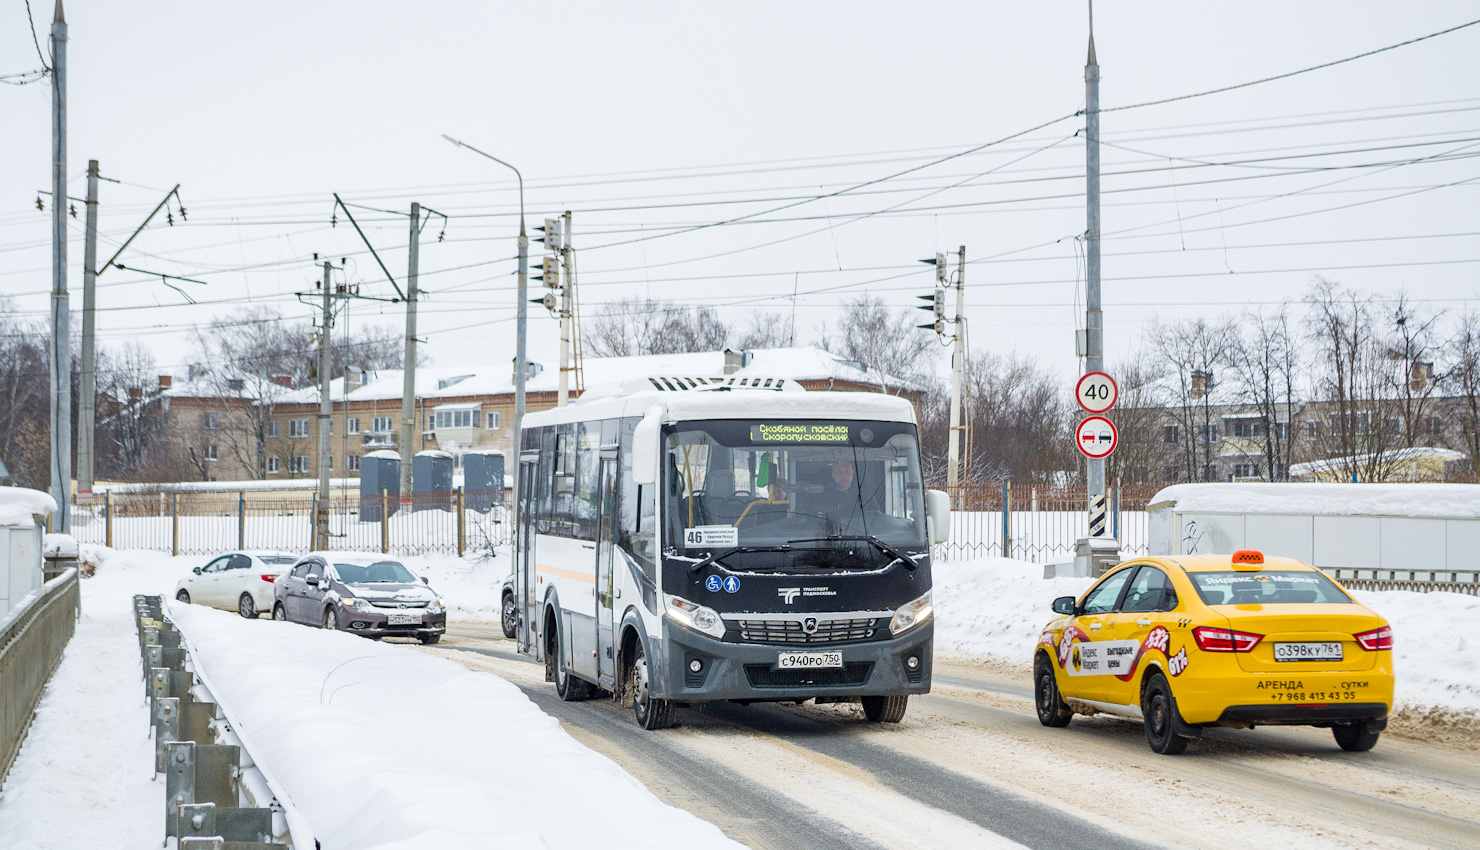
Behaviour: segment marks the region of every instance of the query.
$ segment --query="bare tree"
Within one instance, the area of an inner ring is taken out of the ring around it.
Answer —
[[[1297,402],[1297,389],[1302,367],[1302,341],[1292,328],[1288,304],[1283,304],[1268,315],[1262,309],[1244,314],[1241,332],[1236,332],[1229,353],[1229,362],[1238,380],[1238,397],[1254,414],[1240,419],[1247,431],[1230,443],[1250,461],[1258,461],[1259,476],[1268,480],[1288,480],[1298,416],[1302,406]]]
[[[1315,383],[1316,398],[1329,404],[1335,414],[1311,427],[1312,444],[1345,479],[1370,482],[1387,480],[1394,469],[1392,451],[1400,446],[1401,407],[1392,396],[1393,383],[1391,350],[1374,325],[1371,297],[1345,289],[1333,281],[1318,277],[1305,298],[1310,310],[1305,319],[1322,371]]]
[[[1480,472],[1480,314],[1468,312],[1461,317],[1458,331],[1449,343],[1450,359],[1450,382],[1454,395],[1454,413],[1465,452],[1468,456],[1470,473]]]
[[[1048,484],[1065,471],[1077,468],[1077,457],[1069,431],[1074,420],[1071,403],[1060,379],[1031,360],[1015,355],[999,356],[979,351],[971,356],[964,393],[971,438],[971,480],[1009,479],[1022,484]]]
[[[20,319],[12,299],[0,296],[0,459],[7,465],[13,484],[44,490],[49,486],[48,409],[48,376],[47,333],[41,324]]]
[[[589,356],[604,357],[631,356],[718,350],[724,348],[730,330],[713,308],[701,307],[687,308],[670,302],[638,297],[628,297],[608,305],[584,326],[581,339]]]
[[[117,348],[99,350],[96,367],[99,416],[96,423],[97,471],[100,478],[135,482],[146,467],[157,467],[167,449],[166,415],[153,356],[141,342],[133,340]]]
[[[910,385],[919,385],[933,370],[938,350],[936,336],[916,327],[919,321],[910,309],[890,310],[881,298],[863,295],[843,305],[833,328],[818,328],[821,348],[859,362],[880,381],[883,388],[897,393]]]
[[[1110,415],[1116,425],[1119,438],[1117,449],[1107,460],[1106,470],[1108,478],[1140,483],[1176,480],[1179,467],[1176,440],[1169,444],[1166,439],[1166,390],[1163,364],[1144,349],[1140,349],[1128,360],[1117,365],[1113,370],[1119,389],[1119,399],[1115,409]]]
[[[737,329],[734,344],[738,349],[773,349],[793,346],[795,342],[794,326],[790,318],[779,312],[755,310],[748,315],[743,326]]]
[[[1435,395],[1445,377],[1434,374],[1433,367],[1438,346],[1436,326],[1441,314],[1422,313],[1410,303],[1405,293],[1399,291],[1393,308],[1386,314],[1393,330],[1384,348],[1390,367],[1386,372],[1389,386],[1387,395],[1395,401],[1399,418],[1395,424],[1399,430],[1397,442],[1401,447],[1410,449],[1441,436],[1431,422],[1436,406]]]
[[[1214,411],[1214,396],[1220,389],[1220,373],[1227,364],[1236,334],[1232,320],[1224,316],[1211,320],[1199,318],[1172,323],[1153,322],[1146,333],[1153,348],[1168,370],[1164,379],[1169,413],[1174,422],[1173,438],[1179,450],[1181,470],[1188,481],[1207,481],[1216,477],[1216,464],[1221,445],[1219,430],[1220,418]]]

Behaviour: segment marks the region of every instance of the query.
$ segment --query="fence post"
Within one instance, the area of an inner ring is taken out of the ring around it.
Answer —
[[[458,487],[456,493],[456,517],[457,551],[458,557],[462,557],[465,550],[465,516],[464,487]]]
[[[383,554],[388,554],[389,550],[389,532],[388,519],[389,513],[388,509],[389,505],[388,494],[386,490],[382,489],[380,493],[381,505],[380,515],[381,547]]]
[[[239,491],[238,518],[238,549],[245,549],[245,506],[244,491]]]
[[[1120,495],[1121,485],[1120,478],[1116,477],[1114,485],[1112,512],[1112,537],[1119,542],[1120,539],[1119,527],[1120,519]]]
[[[309,550],[314,551],[317,541],[317,533],[316,520],[318,516],[318,495],[316,491],[312,496],[311,505],[311,510],[309,515],[310,537]]]
[[[113,530],[111,504],[111,491],[105,491],[104,496],[105,541],[105,546],[112,548],[113,544]]]
[[[179,494],[176,492],[171,494],[172,541],[172,554],[177,557],[180,553],[180,533],[178,503],[179,503]]]
[[[1002,530],[1003,534],[1003,558],[1011,558],[1011,480],[1007,479],[1003,484]]]

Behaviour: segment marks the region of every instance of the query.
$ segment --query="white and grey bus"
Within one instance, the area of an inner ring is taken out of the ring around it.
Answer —
[[[746,378],[654,379],[628,383],[618,392],[525,416],[521,439],[515,577],[518,649],[541,660],[561,699],[578,700],[604,693],[632,702],[638,725],[651,730],[671,724],[675,707],[710,701],[859,701],[870,721],[899,721],[910,696],[930,690],[933,634],[930,546],[948,534],[949,510],[945,493],[923,490],[914,409],[906,399],[875,393],[807,392],[788,380]]]

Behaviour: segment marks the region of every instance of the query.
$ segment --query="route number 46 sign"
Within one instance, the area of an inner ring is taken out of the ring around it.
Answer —
[[[1075,393],[1076,399],[1081,408],[1090,413],[1103,413],[1114,407],[1118,398],[1118,385],[1109,374],[1097,371],[1087,373],[1080,378],[1076,386]]]

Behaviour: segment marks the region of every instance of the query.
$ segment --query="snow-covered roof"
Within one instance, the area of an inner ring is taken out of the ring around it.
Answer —
[[[9,486],[0,486],[0,525],[20,526],[34,526],[36,516],[46,517],[57,510],[57,504],[49,494],[31,489]]]
[[[1290,474],[1297,477],[1327,472],[1341,472],[1356,467],[1364,467],[1374,464],[1374,456],[1369,454],[1354,456],[1323,459],[1290,465]],[[1462,460],[1467,456],[1457,451],[1434,447],[1413,447],[1384,452],[1377,462],[1383,465],[1407,462],[1429,458],[1447,461]]]
[[[737,377],[771,377],[802,381],[839,381],[917,390],[924,389],[905,380],[860,368],[856,362],[815,347],[794,347],[751,351],[751,362],[731,374]],[[672,354],[602,358],[588,357],[583,360],[584,384],[589,392],[636,377],[661,376],[720,376],[725,374],[725,352],[711,351]],[[507,361],[477,366],[418,367],[416,377],[416,396],[425,399],[513,394],[514,390],[512,368]],[[374,373],[370,381],[346,393],[345,378],[335,379],[330,390],[331,399],[357,401],[397,400],[403,398],[404,371],[384,369]],[[548,369],[526,383],[527,392],[556,392],[559,382],[558,369]],[[317,387],[286,390],[275,398],[277,404],[316,403],[319,396]]]
[[[1161,490],[1151,500],[1152,509],[1164,504],[1182,513],[1241,513],[1261,515],[1387,516],[1464,519],[1480,518],[1480,485],[1436,483],[1363,484],[1339,483],[1203,483],[1174,485]]]

